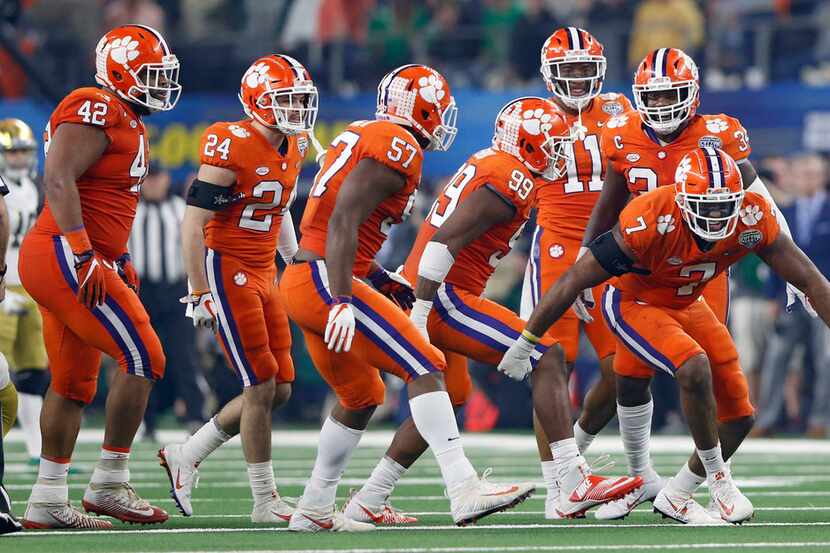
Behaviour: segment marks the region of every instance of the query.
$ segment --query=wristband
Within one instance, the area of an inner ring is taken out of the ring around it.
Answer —
[[[79,253],[88,251],[93,249],[91,243],[84,227],[82,225],[80,228],[64,233],[67,240],[73,253]]]
[[[345,304],[352,304],[352,297],[347,295],[342,295],[340,296],[333,296],[331,299],[330,305]]]
[[[535,344],[539,342],[540,338],[536,336],[530,332],[526,329],[524,329],[521,334],[522,337],[529,342],[533,344]]]

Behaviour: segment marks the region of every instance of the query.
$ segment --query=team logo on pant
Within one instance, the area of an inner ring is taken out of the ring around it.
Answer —
[[[244,272],[240,271],[233,276],[234,283],[238,286],[244,286],[247,282],[248,281],[247,276]]]
[[[549,249],[549,255],[553,258],[561,258],[564,254],[564,247],[560,244],[553,244]]]

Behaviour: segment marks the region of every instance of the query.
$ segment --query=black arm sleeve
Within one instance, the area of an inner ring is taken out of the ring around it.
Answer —
[[[196,179],[195,178],[188,192],[186,200],[187,205],[191,205],[213,211],[220,211],[226,208],[234,199],[231,193],[231,187],[224,187]]]
[[[631,272],[642,274],[649,274],[650,272],[643,269],[634,267],[634,261],[629,258],[622,250],[617,243],[613,235],[613,231],[609,230],[595,238],[588,246],[598,263],[610,274],[616,276],[620,276],[626,273]]]

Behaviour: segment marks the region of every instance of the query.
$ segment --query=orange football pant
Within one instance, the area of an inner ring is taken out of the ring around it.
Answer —
[[[744,374],[740,367],[736,348],[726,326],[720,322],[708,304],[702,298],[681,309],[652,306],[625,296],[610,284],[602,299],[604,313],[609,326],[616,336],[617,344],[614,368],[616,374],[636,378],[651,378],[655,370],[663,370],[674,376],[678,369],[693,356],[703,353],[707,356],[711,368],[718,419],[723,422],[753,415],[754,409],[749,399],[749,388]]]
[[[104,303],[91,310],[77,300],[78,281],[74,266],[74,256],[65,237],[30,231],[22,244],[19,261],[19,268],[22,284],[38,305],[43,316],[43,331],[51,375],[51,388],[62,397],[89,404],[95,396],[102,352],[117,360],[121,369],[130,374],[155,380],[164,375],[165,357],[160,342],[150,324],[149,317],[136,293],[127,286],[118,275],[113,262],[104,262],[107,295]]]
[[[205,257],[206,273],[217,311],[219,324],[217,333],[228,363],[235,371],[244,388],[275,378],[277,382],[294,382],[294,365],[290,354],[291,336],[287,315],[281,301],[276,281],[277,273],[275,264],[264,268],[248,266],[239,259],[208,248]]]
[[[543,295],[575,262],[581,244],[577,241],[567,240],[558,240],[550,230],[537,226],[533,236],[531,252],[526,269],[521,301],[521,317],[526,320]],[[592,323],[582,323],[572,309],[568,309],[565,313],[548,331],[564,348],[566,360],[570,363],[574,363],[578,354],[580,325],[583,328],[599,359],[603,359],[615,353],[615,338],[603,320],[600,304],[600,299],[606,284],[593,287],[594,306],[587,308],[593,317]]]
[[[392,373],[408,382],[422,375],[444,371],[446,365],[443,355],[423,337],[411,322],[406,314],[387,298],[361,281],[352,279],[352,305],[356,320],[356,330],[350,351],[337,353],[328,350],[323,338],[330,308],[331,295],[329,291],[325,261],[317,261],[288,265],[280,281],[279,288],[288,314],[303,330],[307,348],[318,371],[334,391],[343,407],[354,410],[383,404],[385,389],[380,371]]]

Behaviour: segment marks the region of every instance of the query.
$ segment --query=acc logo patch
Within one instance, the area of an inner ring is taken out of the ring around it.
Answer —
[[[720,149],[722,146],[722,141],[720,138],[712,136],[704,136],[699,139],[698,144],[700,148],[704,148],[709,147],[716,149]]]
[[[233,275],[233,277],[234,283],[238,286],[244,286],[247,282],[248,281],[247,276],[244,272],[240,271]]]
[[[751,249],[759,243],[760,243],[763,238],[763,233],[759,230],[753,229],[751,230],[746,230],[741,232],[738,237],[738,243],[742,246],[748,249]]]
[[[602,110],[606,113],[612,116],[616,116],[624,110],[622,104],[616,101],[612,101],[602,104]]]
[[[267,175],[270,171],[271,170],[267,167],[263,166],[256,168],[256,173],[257,175],[262,176]]]
[[[564,247],[560,244],[553,244],[549,249],[549,255],[554,258],[561,258],[564,253]]]
[[[636,153],[630,153],[626,155],[626,160],[632,163],[639,161],[640,157],[640,155]]]

